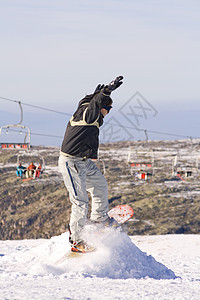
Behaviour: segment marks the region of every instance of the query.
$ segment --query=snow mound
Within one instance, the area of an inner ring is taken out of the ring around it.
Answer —
[[[44,240],[44,243],[30,250],[21,251],[21,258],[27,267],[28,274],[43,275],[52,274],[53,276],[72,277],[80,276],[85,277],[92,277],[116,279],[121,279],[136,278],[138,279],[147,277],[155,279],[175,279],[176,277],[173,271],[157,261],[152,257],[141,251],[138,247],[134,245],[129,236],[125,233],[118,231],[119,230],[108,229],[101,231],[97,231],[95,227],[90,225],[86,227],[85,234],[89,243],[96,247],[96,251],[90,253],[79,255],[78,257],[72,258],[66,257],[66,254],[70,249],[68,241],[68,233],[64,233],[59,236],[54,237],[49,240]]]

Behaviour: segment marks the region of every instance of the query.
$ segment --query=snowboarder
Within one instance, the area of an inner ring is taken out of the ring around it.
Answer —
[[[70,228],[70,235],[69,239],[71,244],[71,251],[78,252],[84,252],[91,251],[91,248],[84,239],[83,234],[83,229],[85,225],[88,211],[88,203],[89,201],[87,193],[88,191],[91,195],[92,199],[91,220],[95,222],[106,224],[112,223],[114,219],[110,219],[108,215],[108,193],[107,182],[103,175],[92,160],[97,158],[97,154],[99,145],[99,127],[102,126],[104,117],[107,115],[112,107],[112,100],[110,97],[111,92],[118,88],[122,83],[123,76],[119,76],[109,84],[105,86],[100,84],[98,85],[93,94],[88,95],[81,100],[76,111],[68,123],[62,144],[59,160],[59,167],[63,177],[65,185],[69,192],[69,195],[72,206],[69,230]]]

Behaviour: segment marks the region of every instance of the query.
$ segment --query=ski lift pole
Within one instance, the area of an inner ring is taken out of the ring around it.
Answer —
[[[146,143],[148,143],[148,134],[146,129],[144,129],[144,131],[146,139]]]
[[[29,138],[28,142],[29,146],[28,145],[28,150],[30,150],[30,145],[31,141],[30,138],[31,140],[30,135],[31,137],[30,129],[26,126],[23,127],[27,129],[27,132],[25,132],[24,143],[26,143],[27,136],[28,134],[28,140]],[[22,106],[21,101],[17,101],[19,105],[21,114],[21,117],[20,122],[16,125],[20,125],[22,123],[23,119],[23,110]]]
[[[176,176],[177,172],[176,174],[177,166],[177,160],[178,154],[176,154],[174,158],[174,160],[172,160],[172,176]]]
[[[106,169],[104,160],[102,160],[103,169],[103,173],[105,176],[106,172]]]
[[[18,125],[22,123],[23,119],[23,110],[22,106],[21,101],[18,101],[18,103],[20,107],[21,115],[21,119],[19,123],[18,124]]]
[[[154,152],[152,148],[151,152],[151,156],[152,170],[152,175],[154,175]]]
[[[190,141],[191,145],[191,152],[193,149],[193,140],[192,136],[189,136]]]
[[[198,174],[199,172],[199,158],[197,154],[196,161],[196,168]]]

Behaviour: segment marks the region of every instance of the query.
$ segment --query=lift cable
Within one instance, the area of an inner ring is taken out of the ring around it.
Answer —
[[[150,133],[163,135],[177,137],[195,139],[199,139],[200,137],[196,137],[184,135],[171,133],[162,132],[145,129],[139,128],[135,128],[130,126],[126,126],[119,124],[113,124],[108,122],[105,124],[108,124],[114,126],[118,126],[120,127],[138,131],[140,132],[144,132],[147,139],[147,134]],[[3,97],[0,97],[0,99],[8,101],[22,104],[28,106],[52,112],[64,115],[72,116],[72,114],[67,113],[58,111],[51,109],[34,105],[26,103],[20,101],[7,98]],[[52,137],[63,138],[59,136],[48,135],[46,134],[34,133],[30,133],[33,135],[38,135]]]
[[[39,109],[49,111],[51,112],[60,114],[65,115],[71,116],[71,114],[63,112],[62,112],[55,110],[47,108],[34,105],[22,102],[17,100],[13,100],[8,98],[0,97],[0,99],[12,102],[19,103],[23,104],[23,105]]]

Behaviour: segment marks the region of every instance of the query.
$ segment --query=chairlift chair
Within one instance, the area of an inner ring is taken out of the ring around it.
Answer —
[[[22,166],[24,164],[30,164],[32,161],[37,164],[41,164],[42,165],[42,169],[44,172],[45,168],[45,162],[44,158],[39,152],[33,151],[23,151],[25,152],[20,152],[17,156],[17,162],[18,166],[21,162]]]
[[[23,119],[23,113],[22,106],[20,101],[15,101],[19,103],[21,114],[21,118],[18,124],[11,124],[5,125],[0,127],[0,137],[5,133],[9,133],[9,130],[12,134],[14,132],[18,134],[24,134],[24,141],[23,143],[19,142],[1,142],[0,145],[2,149],[30,149],[31,139],[31,137],[30,128],[26,126],[21,124]],[[28,137],[28,142],[27,140]]]
[[[136,150],[133,154],[133,158],[132,156],[131,158],[132,154],[130,150],[128,157],[128,162],[130,166],[131,170],[131,174],[132,176],[134,172],[137,176],[136,177],[140,179],[146,180],[151,176],[154,174],[154,158],[153,151],[140,151]]]

